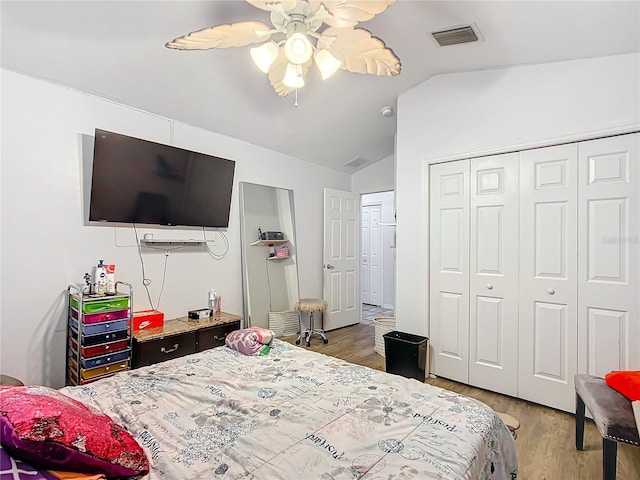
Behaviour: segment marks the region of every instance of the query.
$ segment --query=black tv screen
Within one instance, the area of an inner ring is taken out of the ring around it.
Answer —
[[[235,165],[234,161],[102,130],[96,128],[95,135],[89,221],[185,226],[218,227],[228,227]]]

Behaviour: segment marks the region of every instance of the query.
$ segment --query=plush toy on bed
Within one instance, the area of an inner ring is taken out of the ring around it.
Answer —
[[[228,334],[225,341],[226,346],[247,355],[255,356],[268,354],[270,350],[270,345],[274,337],[274,332],[264,328],[255,326],[244,329],[236,330]]]

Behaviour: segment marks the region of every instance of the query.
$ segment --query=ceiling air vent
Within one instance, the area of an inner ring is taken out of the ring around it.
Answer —
[[[440,46],[446,46],[464,43],[474,42],[478,40],[478,36],[471,26],[462,26],[464,27],[455,28],[437,32],[433,32],[432,35]]]
[[[356,159],[351,160],[344,164],[345,166],[353,168],[356,168],[367,163],[367,162],[368,161],[361,157],[354,158]]]

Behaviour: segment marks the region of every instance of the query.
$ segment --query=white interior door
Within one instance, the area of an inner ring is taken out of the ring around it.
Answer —
[[[512,396],[517,396],[518,314],[518,174],[518,153],[471,159],[470,196],[470,258],[469,279],[470,283],[469,326],[469,384]]]
[[[580,372],[601,376],[613,370],[640,370],[640,134],[636,133],[579,143],[579,217],[578,224],[580,257],[578,267],[579,310],[578,319],[579,349],[578,355]]]
[[[361,286],[361,303],[370,304],[369,291],[369,221],[370,223],[369,215],[369,208],[363,206],[361,210],[361,223],[362,227],[361,236],[361,274],[360,278]]]
[[[358,323],[360,314],[360,301],[358,235],[358,198],[354,193],[324,188],[324,249],[323,260],[324,264],[323,287],[324,298],[328,303],[328,308],[324,318],[324,330],[330,330]]]
[[[469,315],[469,160],[461,160],[448,163],[432,165],[430,171],[430,315],[431,349],[433,353],[431,370],[437,375],[468,384]]]
[[[573,378],[577,370],[577,183],[578,176],[577,144],[569,144],[520,152],[520,320],[518,368],[518,397],[567,411],[575,411],[575,394]]]
[[[379,224],[381,217],[381,204],[374,204],[362,206],[362,236],[363,234],[362,244],[363,250],[362,255],[361,282],[363,294],[364,294],[366,283],[366,300],[363,295],[361,302],[376,306],[381,306],[383,302],[382,286],[383,282],[382,241],[382,232]],[[365,225],[365,215],[367,220]]]

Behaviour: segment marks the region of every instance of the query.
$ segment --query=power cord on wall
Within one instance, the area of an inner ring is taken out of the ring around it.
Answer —
[[[146,276],[144,263],[141,246],[138,235],[137,230],[135,223],[132,223],[133,226],[137,244],[140,262],[141,262],[142,276],[142,282],[147,294],[148,301],[152,309],[156,310],[160,308],[160,304],[165,284],[168,261],[169,253],[168,249],[165,252],[165,259],[161,289],[158,298],[157,306],[154,306],[151,297],[149,286],[151,283],[151,279]]]
[[[207,251],[210,256],[216,260],[220,260],[226,257],[229,249],[229,243],[227,238],[223,231],[217,230],[224,242],[225,246],[224,250],[221,254],[217,254],[212,251],[209,246],[208,242],[209,242],[206,236],[206,232],[204,227],[202,227],[204,241]]]
[[[272,298],[270,282],[269,267],[269,262],[268,258],[270,257],[265,257],[265,265],[267,281],[269,300],[270,305],[269,306],[269,311],[273,311],[272,302]]]

